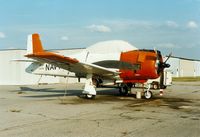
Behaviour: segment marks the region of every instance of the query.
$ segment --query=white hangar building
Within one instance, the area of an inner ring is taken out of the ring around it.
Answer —
[[[11,61],[14,59],[24,59],[24,55],[26,54],[26,50],[20,49],[14,49],[10,50],[0,50],[0,85],[29,85],[41,83],[65,83],[67,78],[61,77],[45,76],[30,74],[26,72],[25,71],[25,70],[29,64],[26,64],[30,62],[21,62]],[[199,76],[200,76],[200,61],[189,60],[178,58],[171,57],[168,61],[171,65],[170,70],[172,72],[172,76],[174,77]],[[62,50],[55,50],[53,51],[64,55],[69,55],[80,52],[84,49],[64,49]],[[69,78],[67,81],[70,83],[74,83],[78,82],[78,78]],[[51,69],[53,67],[51,66],[47,66],[46,65],[47,69]],[[67,71],[62,72],[67,74]],[[85,80],[81,79],[81,82]]]
[[[195,60],[191,59],[184,58],[178,57],[170,57],[170,59],[168,61],[169,64],[171,65],[170,68],[169,68],[172,73],[172,76],[175,77],[195,77],[200,76],[200,61]]]

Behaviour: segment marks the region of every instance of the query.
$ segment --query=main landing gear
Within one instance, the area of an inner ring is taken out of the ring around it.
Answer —
[[[85,96],[87,99],[94,99],[96,95],[96,91],[95,86],[93,83],[92,78],[92,74],[88,74],[86,78],[86,83],[85,84],[84,91],[82,92]]]
[[[119,91],[120,95],[124,96],[127,95],[128,95],[128,86],[125,84],[121,84],[119,88]]]
[[[126,83],[128,84],[122,83],[119,85],[119,89],[120,95],[126,96],[127,94],[128,96],[128,92],[132,90],[131,89],[133,85],[132,83]]]
[[[90,99],[95,99],[96,95],[86,94],[85,93],[85,98]]]

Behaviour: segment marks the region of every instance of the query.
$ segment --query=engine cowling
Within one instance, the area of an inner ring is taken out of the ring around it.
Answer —
[[[120,69],[121,75],[120,73],[120,78],[126,83],[143,83],[147,81],[149,79],[155,79],[159,77],[160,75],[157,70],[159,70],[158,69],[157,52],[153,50],[132,50],[134,51],[130,51],[121,53],[120,61],[127,62],[133,64],[133,65],[136,64],[139,66],[138,69]],[[159,62],[162,62],[162,60],[159,60]]]

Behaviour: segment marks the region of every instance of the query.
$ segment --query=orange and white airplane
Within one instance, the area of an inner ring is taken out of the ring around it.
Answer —
[[[30,58],[37,62],[51,64],[62,69],[67,70],[74,73],[77,78],[86,78],[83,94],[88,98],[94,98],[96,95],[96,91],[95,87],[99,84],[106,80],[110,81],[114,84],[119,86],[119,90],[121,94],[128,94],[128,91],[132,88],[133,84],[138,83],[145,83],[149,79],[155,79],[161,76],[162,78],[164,69],[171,66],[165,62],[169,59],[164,62],[162,58],[161,52],[157,50],[138,49],[124,42],[124,43],[115,41],[109,42],[105,42],[102,44],[97,44],[94,46],[89,47],[85,49],[80,53],[68,56],[61,55],[56,53],[44,50],[42,44],[40,40],[39,34],[32,34],[28,36],[27,45],[27,53],[24,57]],[[145,98],[148,99],[152,97],[152,93],[148,87],[144,94]],[[161,81],[161,89],[163,86],[162,79]]]

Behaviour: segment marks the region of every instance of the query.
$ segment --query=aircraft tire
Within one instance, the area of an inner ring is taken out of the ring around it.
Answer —
[[[119,90],[120,95],[123,95],[124,96],[128,94],[128,86],[126,85],[124,85],[120,87]]]
[[[87,94],[84,96],[88,99],[95,99],[96,96],[95,95]]]
[[[156,89],[160,89],[159,88],[158,84],[153,84],[153,89],[158,90]]]
[[[146,90],[144,93],[145,100],[146,99],[151,99],[153,95],[151,91],[147,92]]]

